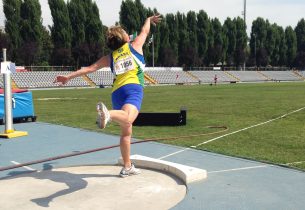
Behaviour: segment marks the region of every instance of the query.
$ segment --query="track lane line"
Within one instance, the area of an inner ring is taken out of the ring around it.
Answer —
[[[27,166],[23,166],[21,167],[30,171],[37,171],[37,170]],[[16,165],[22,164],[21,163],[14,161],[9,161],[12,163]]]
[[[208,174],[217,173],[229,172],[236,171],[247,170],[261,168],[265,168],[270,166],[268,165],[260,165],[256,166],[246,167],[239,168],[227,169],[223,170],[213,171],[207,172]]]

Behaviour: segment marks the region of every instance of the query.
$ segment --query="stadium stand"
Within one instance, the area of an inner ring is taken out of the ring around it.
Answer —
[[[114,78],[114,76],[110,69],[111,68],[104,68],[97,71],[87,75],[88,78],[97,86],[112,86]],[[151,82],[147,80],[145,80],[145,85],[147,85],[151,84]]]
[[[68,71],[36,71],[34,72],[30,71],[32,72],[20,72],[14,73],[12,74],[12,78],[19,89],[20,88],[45,88],[56,87],[60,86],[58,83],[54,83],[55,77],[58,75],[65,75],[71,73]],[[90,85],[83,79],[84,78],[79,77],[71,80],[66,84],[63,86],[68,87],[86,87]]]
[[[214,78],[217,74],[217,83],[253,82],[282,81],[305,81],[305,71],[231,71],[211,70],[201,71],[203,70],[185,71],[181,68],[174,67],[170,68],[162,67],[147,67],[145,73],[145,85],[172,84],[210,84],[214,83]],[[36,88],[53,88],[61,86],[57,83],[53,83],[57,75],[65,75],[70,73],[72,71],[20,71],[12,74],[12,80],[13,88],[23,88],[27,89]],[[104,68],[87,75],[87,77],[77,77],[68,82],[64,87],[87,87],[92,86],[103,87],[112,86],[114,76],[109,68]],[[0,79],[0,86],[3,87],[3,74]]]
[[[228,83],[235,82],[238,80],[235,78],[230,76],[223,71],[190,71],[188,72],[195,76],[200,80],[200,83],[214,83],[214,78],[216,74],[217,76],[217,82],[220,83]]]
[[[296,75],[291,71],[261,71],[261,73],[265,75],[272,81],[298,81],[302,79]]]
[[[167,68],[162,67],[158,68],[146,68],[145,73],[149,75],[149,77],[153,78],[158,84],[188,84],[199,83],[199,81],[197,78],[190,75],[186,72],[183,71],[182,68]]]
[[[241,81],[239,82],[253,82],[266,81],[266,77],[263,77],[262,75],[255,71],[228,71],[229,73],[233,75]]]
[[[98,86],[111,86],[113,82],[114,77],[112,72],[111,72],[110,68],[104,68],[102,69],[87,75],[91,80],[94,83]]]
[[[298,71],[298,72],[301,76],[305,77],[305,70],[303,71]]]

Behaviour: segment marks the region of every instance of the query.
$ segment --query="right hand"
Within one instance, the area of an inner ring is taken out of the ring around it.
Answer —
[[[58,83],[58,82],[62,84],[63,85],[65,85],[69,80],[70,79],[66,76],[64,75],[58,75],[55,80],[54,83]]]
[[[150,21],[154,26],[161,22],[162,18],[161,19],[161,15],[157,14],[158,15],[154,15],[148,18],[150,18]]]

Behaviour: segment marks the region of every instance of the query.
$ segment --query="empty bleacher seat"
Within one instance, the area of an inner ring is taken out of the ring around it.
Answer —
[[[104,68],[102,69],[87,75],[93,83],[94,82],[97,86],[102,86],[100,85],[107,86],[111,86],[113,82],[114,76],[110,69],[111,68]]]
[[[229,71],[227,72],[231,74],[240,80],[242,82],[251,82],[264,81],[268,79],[256,71]]]
[[[214,78],[216,74],[217,77],[217,82],[223,83],[232,82],[236,82],[236,79],[232,77],[231,77],[223,71],[190,71],[190,73],[197,77],[198,77],[202,84],[203,83],[214,83]]]
[[[291,71],[261,71],[261,73],[265,75],[272,81],[297,81],[302,79],[299,77]]]
[[[146,68],[145,72],[148,76],[152,78],[160,84],[188,84],[197,83],[198,85],[199,80],[195,77],[190,75],[186,72],[183,71],[182,68],[171,68],[158,67],[154,68]]]
[[[42,88],[57,87],[61,85],[58,83],[54,83],[55,79],[57,75],[66,75],[70,73],[72,73],[68,71],[37,71],[33,72],[20,72],[14,73],[12,74],[12,78],[16,84],[19,88]],[[85,87],[90,85],[81,77],[76,77],[78,78],[71,79],[68,83],[63,86],[67,87]]]

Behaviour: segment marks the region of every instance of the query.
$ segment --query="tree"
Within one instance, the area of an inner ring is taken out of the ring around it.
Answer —
[[[200,66],[199,60],[198,57],[198,45],[197,30],[197,26],[196,13],[192,11],[189,11],[187,14],[186,18],[187,20],[187,32],[189,37],[189,41],[190,45],[192,42],[192,45],[191,45],[194,51],[194,55],[192,63],[192,66]]]
[[[288,66],[292,67],[294,63],[296,57],[297,51],[297,39],[295,31],[293,30],[291,26],[288,26],[285,30],[286,43],[287,49],[287,62]]]
[[[206,60],[205,58],[206,63],[205,63],[208,67],[212,62],[213,64],[213,58],[215,53],[214,50],[214,30],[211,20],[209,23],[209,27],[208,27],[209,29],[207,33],[208,41],[207,45],[208,49],[207,47],[207,51]]]
[[[286,48],[284,44],[284,46],[280,46],[282,37],[281,37],[283,32],[277,24],[273,24],[269,26],[269,28],[268,32],[270,32],[271,33],[267,35],[267,43],[271,44],[269,45],[267,44],[269,51],[270,64],[273,66],[277,66],[279,65],[280,53],[280,47],[286,51]]]
[[[72,29],[69,17],[69,14],[67,6],[64,1],[65,0],[48,0],[49,6],[50,8],[53,21],[53,26],[50,26],[51,35],[53,43],[56,48],[71,48],[72,38]]]
[[[239,17],[238,17],[234,19],[234,20],[236,27],[236,41],[235,58],[235,62],[236,66],[239,66],[244,63],[246,59],[246,55],[247,39],[248,39],[247,36],[245,24],[243,19]]]
[[[11,46],[11,42],[10,42],[8,34],[4,33],[1,30],[0,32],[0,50],[1,50],[0,54],[2,55],[2,49],[5,48],[7,49],[7,55],[8,58],[11,58],[11,55],[12,54],[8,53],[12,51],[8,51],[9,48],[10,50]],[[1,55],[0,59],[2,62],[2,58],[3,58]]]
[[[188,46],[190,46],[189,35],[187,29],[187,20],[185,15],[179,12],[178,11],[176,15],[178,23],[179,38],[178,47],[179,59],[178,57],[179,62],[178,62],[180,66],[191,65],[191,61],[188,61],[185,59],[185,55],[186,57],[189,50],[188,51]]]
[[[297,39],[297,48],[298,52],[302,52],[301,51],[305,52],[305,20],[303,17],[298,23],[295,29],[295,31]]]
[[[140,15],[135,3],[134,4],[133,0],[124,0],[122,2],[119,14],[120,16],[120,24],[128,31],[126,32],[131,34],[135,32],[140,29],[141,25],[142,25]]]
[[[268,24],[267,31],[266,44],[265,42],[266,49],[268,53],[268,64],[269,64],[273,65],[275,61],[276,62],[272,56],[273,53],[276,49],[276,43],[277,35],[276,30],[274,26],[269,24],[268,20],[267,22]]]
[[[268,64],[268,53],[265,48],[259,48],[257,52],[257,66],[267,66]]]
[[[288,65],[287,64],[287,46],[285,34],[284,29],[281,27],[279,26],[277,27],[278,31],[279,37],[278,47],[279,53],[277,65],[284,66]]]
[[[252,22],[252,27],[251,31],[252,37],[250,43],[251,48],[251,52],[257,51],[256,52],[256,65],[259,66],[266,66],[268,63],[268,54],[266,50],[266,46],[267,30],[268,23],[262,18],[258,17],[260,18],[258,18]]]
[[[85,28],[86,14],[82,4],[83,1],[79,0],[71,0],[71,1],[67,3],[69,14],[70,21],[73,33],[72,34],[72,44],[71,48],[73,57],[75,61],[76,67],[79,68],[84,63],[86,63],[86,57],[83,56],[82,52],[86,52],[87,51],[82,49],[85,43]]]
[[[85,34],[86,42],[88,45],[89,51],[87,65],[97,60],[100,56],[104,54],[104,35],[102,25],[99,14],[99,10],[95,2],[92,2],[92,0],[86,0],[83,5],[85,9],[86,14],[87,14],[86,18],[85,27]]]
[[[295,61],[295,66],[302,70],[304,70],[305,68],[305,53],[304,51],[300,51],[299,53],[298,51]]]
[[[157,10],[155,9],[149,9],[151,8],[146,9],[143,5],[140,0],[124,0],[121,5],[121,9],[119,13],[120,17],[120,24],[123,26],[127,33],[132,34],[136,32],[138,33],[145,21],[148,16],[152,16],[154,14],[159,14]],[[152,60],[154,59],[155,63],[158,63],[159,56],[158,56],[160,45],[160,43],[159,26],[155,27],[152,26],[150,32],[154,35],[153,38],[153,43],[149,44],[149,43],[143,46],[144,55],[147,62],[147,65],[150,65]],[[154,46],[154,58],[152,58],[152,46]],[[147,41],[148,42],[153,37],[149,35]]]
[[[202,10],[201,9],[197,15],[197,31],[198,49],[198,54],[199,58],[201,61],[201,63],[206,63],[207,57],[208,43],[208,39],[209,39],[208,35],[210,28],[210,22],[208,16],[206,12]]]
[[[295,62],[296,62],[296,66],[300,68],[305,68],[305,21],[303,17],[298,23],[295,29],[295,31],[297,39],[297,54]]]
[[[19,61],[18,56],[18,50],[21,44],[20,27],[21,18],[20,16],[21,0],[3,0],[3,10],[6,18],[5,25],[5,30],[9,37],[11,44],[11,48],[8,49],[8,52],[11,52],[12,57],[10,58],[16,62],[18,62]]]
[[[223,26],[224,41],[223,48],[224,49],[223,56],[223,61],[225,61],[229,66],[233,65],[234,61],[234,54],[236,50],[236,35],[237,31],[236,30],[236,26],[233,20],[230,19],[232,18],[227,18],[224,23]]]
[[[54,45],[54,49],[52,57],[52,63],[53,65],[57,65],[70,64],[72,60],[71,52],[72,38],[72,27],[70,21],[69,15],[68,8],[64,0],[48,0],[49,5],[51,12],[51,13],[53,20],[53,26],[49,26],[51,33],[52,41]],[[61,53],[64,51],[66,53]]]
[[[178,51],[179,33],[177,29],[178,27],[178,22],[176,16],[173,14],[167,14],[165,19],[166,21],[169,32],[170,48],[171,49],[165,51],[170,54],[171,58],[170,58],[172,65],[175,66],[178,64]],[[162,56],[163,55],[159,56],[162,57]]]
[[[70,21],[72,28],[73,33],[72,34],[72,48],[73,48],[80,45],[85,42],[85,18],[86,14],[83,7],[82,8],[81,1],[79,0],[71,0],[67,5],[68,8]]]
[[[169,35],[169,30],[167,26],[166,21],[163,21],[160,25],[160,35],[162,38],[160,45],[163,47],[159,48],[160,52],[159,51],[160,57],[158,61],[158,64],[162,66],[170,66],[175,64],[175,61],[173,57],[174,53],[170,46]]]
[[[251,31],[250,35],[249,46],[250,50],[250,54],[248,60],[248,64],[254,66],[258,65],[257,64],[257,49],[258,51],[257,44],[257,34],[255,32]]]
[[[22,56],[25,65],[34,65],[43,62],[41,55],[42,53],[42,44],[43,28],[41,14],[41,8],[38,0],[24,0],[21,6],[20,14],[21,18],[20,28],[20,32],[22,39],[22,43],[19,52]]]
[[[213,31],[212,35],[213,37],[213,44],[214,45],[210,46],[210,61],[215,65],[216,65],[220,62],[222,57],[223,43],[222,30],[222,26],[218,18],[214,18],[213,20],[212,18],[211,24]]]
[[[192,44],[196,50],[197,51],[198,42],[197,35],[197,24],[196,13],[192,11],[189,11],[186,15],[187,27],[187,31],[189,35],[189,40]]]
[[[134,2],[136,9],[137,7],[139,18],[139,22],[140,26],[138,27],[141,27],[145,21],[146,20],[148,11],[147,10],[141,2],[140,0],[135,0],[135,4]]]
[[[52,39],[50,34],[48,30],[44,27],[43,26],[42,41],[42,48],[41,57],[42,63],[41,61],[40,65],[50,65],[51,63],[51,57],[54,47]],[[57,64],[60,65],[62,65],[62,63]]]

